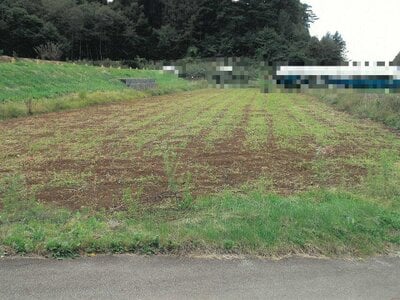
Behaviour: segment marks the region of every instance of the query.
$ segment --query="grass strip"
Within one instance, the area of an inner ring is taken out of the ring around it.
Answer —
[[[380,90],[376,91],[368,91],[364,92],[344,91],[329,92],[323,91],[314,91],[312,94],[316,96],[319,100],[329,104],[341,111],[345,111],[362,118],[368,118],[372,120],[380,122],[396,130],[400,130],[400,96],[397,94],[385,94]]]
[[[250,254],[251,255],[278,256],[301,253],[331,256],[362,256],[386,253],[391,249],[398,249],[400,245],[400,198],[398,194],[389,201],[380,202],[358,194],[336,190],[317,190],[288,197],[268,194],[255,190],[240,194],[229,192],[195,199],[188,195],[183,199],[158,206],[144,206],[131,197],[129,192],[124,194],[127,210],[114,212],[98,211],[72,211],[61,208],[51,207],[36,202],[25,190],[23,180],[19,177],[9,177],[1,186],[2,209],[0,213],[0,248],[3,254],[31,254],[48,255],[56,258],[69,257],[90,253],[120,253],[127,252],[148,254],[201,252]]]

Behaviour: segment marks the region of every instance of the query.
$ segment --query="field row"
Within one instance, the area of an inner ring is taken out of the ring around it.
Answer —
[[[215,193],[227,188],[241,190],[253,186],[287,195],[317,187],[352,186],[361,182],[371,168],[378,166],[382,155],[388,155],[398,160],[400,153],[400,143],[398,137],[375,123],[356,119],[344,113],[340,113],[306,95],[284,94],[261,94],[258,90],[247,89],[203,90],[143,99],[132,102],[107,105],[16,120],[0,122],[0,174],[20,173],[25,176],[28,186],[37,196],[39,200],[56,203],[74,208],[85,206],[120,208],[124,206],[123,195],[128,193],[144,202],[155,203],[172,198],[180,197],[187,192],[197,195]]]

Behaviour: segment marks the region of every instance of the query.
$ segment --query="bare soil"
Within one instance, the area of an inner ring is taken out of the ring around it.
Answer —
[[[217,100],[194,101],[190,102],[192,98],[205,97],[206,92],[215,93],[219,97],[224,96],[223,92],[198,91],[145,99],[131,102],[114,104],[0,122],[1,139],[0,176],[19,172],[25,176],[28,187],[32,189],[38,200],[76,209],[84,207],[115,209],[124,209],[123,192],[129,190],[138,201],[151,204],[182,197],[185,191],[197,196],[215,193],[227,188],[240,191],[246,185],[256,184],[262,178],[268,182],[265,187],[277,193],[287,195],[319,186],[333,186],[343,184],[357,184],[367,172],[365,167],[349,164],[345,159],[360,155],[368,155],[368,150],[351,142],[351,136],[334,146],[324,147],[317,144],[311,133],[295,143],[300,149],[290,149],[279,146],[272,117],[269,111],[255,109],[252,104],[255,92],[251,91],[247,103],[238,117],[240,121],[234,125],[233,134],[221,137],[210,146],[205,140],[213,128],[220,125],[233,101],[222,107],[210,124],[201,128],[195,136],[188,131],[178,135],[173,131],[189,124],[175,125],[185,111],[204,105],[197,115],[204,116],[215,108]],[[268,133],[262,146],[258,149],[251,149],[246,143],[246,128],[253,113],[263,115],[268,126]],[[176,155],[173,165],[175,169],[173,174],[168,174],[162,148],[163,144]],[[322,178],[314,166],[315,161],[328,159],[325,167],[330,176]],[[140,147],[130,140],[141,136],[150,137],[150,141]],[[332,127],[336,126],[335,119],[326,120],[319,116],[319,121]],[[152,135],[157,134],[157,128],[163,133],[159,137],[151,139]],[[160,115],[153,123],[145,121]],[[185,146],[179,146],[179,141],[186,141]],[[176,183],[177,188],[171,188],[171,181]],[[290,118],[295,117],[287,111]]]

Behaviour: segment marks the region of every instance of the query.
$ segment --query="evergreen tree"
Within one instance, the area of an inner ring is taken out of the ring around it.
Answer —
[[[115,59],[132,59],[136,57],[151,59],[178,59],[187,55],[199,57],[217,57],[236,56],[256,58],[273,62],[284,61],[295,64],[339,64],[345,57],[345,44],[339,33],[328,34],[320,40],[309,35],[309,26],[316,18],[309,6],[296,0],[115,0],[107,5],[107,0],[2,0],[0,4],[0,49],[9,55],[16,51],[20,56],[33,57],[37,55],[33,49],[51,42],[61,48],[65,59],[80,59],[101,60],[106,58]]]

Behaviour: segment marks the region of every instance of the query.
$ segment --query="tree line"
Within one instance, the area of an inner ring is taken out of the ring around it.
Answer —
[[[296,0],[115,0],[107,5],[107,0],[0,0],[0,51],[7,55],[17,55],[23,57],[38,57],[41,53],[57,51],[59,58],[71,60],[85,59],[90,60],[102,60],[107,58],[114,60],[131,59],[138,57],[153,60],[171,60],[187,57],[203,58],[208,57],[249,57],[272,62],[287,61],[294,64],[309,64],[336,65],[345,59],[345,43],[339,33],[332,34],[328,33],[321,39],[310,36],[309,25],[317,19],[310,7]]]

